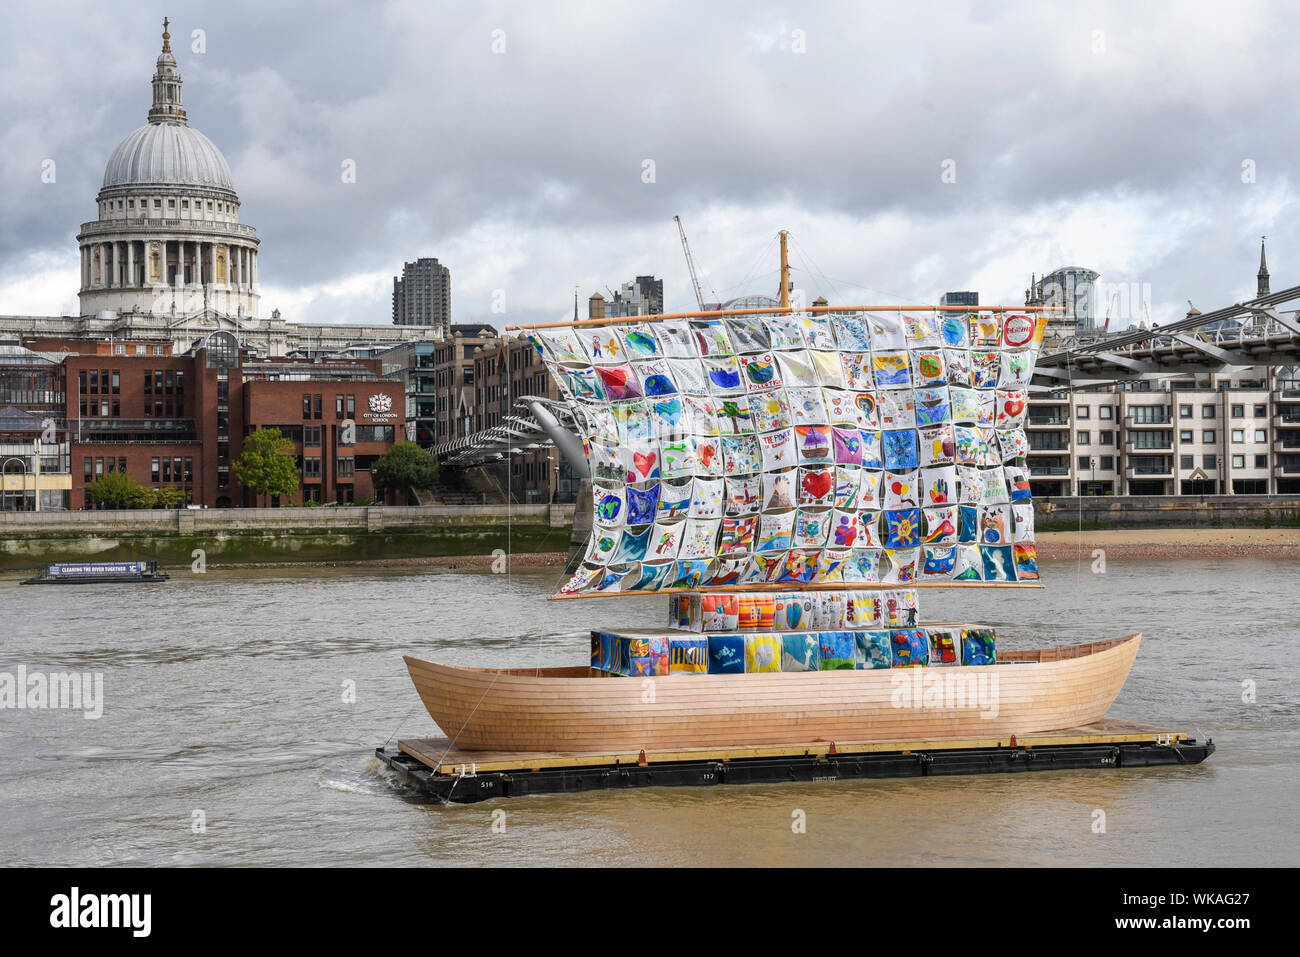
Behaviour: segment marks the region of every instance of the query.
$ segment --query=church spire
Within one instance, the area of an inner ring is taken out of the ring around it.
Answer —
[[[1261,235],[1261,251],[1260,266],[1257,276],[1257,297],[1262,297],[1270,294],[1269,274],[1266,263],[1265,248],[1265,237]]]
[[[162,41],[162,50],[157,60],[157,70],[153,78],[153,103],[148,115],[148,123],[170,123],[184,125],[188,122],[182,104],[181,90],[182,80],[176,68],[176,61],[170,46],[169,19],[164,18]]]

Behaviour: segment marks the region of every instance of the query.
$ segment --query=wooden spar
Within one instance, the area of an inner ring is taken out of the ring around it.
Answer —
[[[595,319],[505,326],[507,332],[535,329],[566,328],[656,322],[687,318],[716,318],[747,315],[802,312],[806,313],[869,312],[939,312],[1044,313],[1065,311],[1056,307],[1036,306],[1011,306],[1001,305],[979,306],[953,305],[949,306],[927,305],[855,305],[833,306],[809,306],[798,310],[788,307],[764,307],[740,309]]]
[[[778,583],[689,587],[655,590],[634,590],[619,592],[586,592],[570,594],[558,594],[548,597],[548,601],[592,598],[635,597],[661,595],[730,592],[786,594],[792,592],[814,591],[889,590],[919,588],[988,588],[1041,589],[1046,586],[1033,582],[970,582],[943,581],[937,582],[865,583],[788,583],[783,587]]]

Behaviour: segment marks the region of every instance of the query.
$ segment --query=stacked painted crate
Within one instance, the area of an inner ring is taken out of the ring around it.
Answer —
[[[868,592],[821,591],[784,594],[683,594],[670,596],[669,630],[662,632],[592,632],[591,667],[608,675],[655,676],[675,674],[736,674],[955,665],[983,665],[997,662],[993,629],[918,626],[916,590],[899,589]]]

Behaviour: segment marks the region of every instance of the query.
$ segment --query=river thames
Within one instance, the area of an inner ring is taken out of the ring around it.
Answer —
[[[1300,861],[1300,835],[1286,823],[1300,785],[1300,627],[1295,614],[1300,562],[1241,559],[1114,561],[1094,575],[1090,560],[1045,562],[1043,591],[924,591],[922,617],[993,624],[1004,648],[1097,640],[1141,630],[1147,639],[1111,715],[1212,737],[1220,750],[1200,766],[854,782],[643,790],[535,797],[465,806],[424,805],[402,798],[372,752],[378,744],[438,733],[406,675],[402,654],[483,666],[585,664],[591,626],[662,626],[665,599],[547,603],[560,570],[528,567],[508,576],[479,571],[348,568],[298,568],[176,573],[165,585],[21,588],[14,577],[0,581],[0,671],[103,673],[103,715],[96,721],[70,710],[0,710],[0,832],[6,865],[1190,865],[1294,865]],[[807,820],[805,834],[790,827],[799,810]]]

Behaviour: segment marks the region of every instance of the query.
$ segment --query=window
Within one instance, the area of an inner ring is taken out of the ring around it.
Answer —
[[[1113,409],[1109,406],[1101,406],[1099,409],[1099,418],[1103,420],[1109,420],[1113,418]]]
[[[1078,467],[1081,471],[1090,469],[1091,458],[1087,456],[1080,456],[1078,459]]]
[[[1179,412],[1180,418],[1189,418],[1193,417],[1193,405],[1179,405]]]
[[[1079,405],[1076,409],[1077,418],[1082,419],[1088,419],[1090,416],[1090,407],[1083,405]]]
[[[1180,442],[1190,443],[1194,441],[1194,432],[1191,430],[1181,430],[1179,433],[1179,438]]]
[[[104,462],[102,457],[96,457],[95,462],[95,472],[97,477],[104,475]]]
[[[346,398],[346,417],[350,419],[355,418],[355,409],[356,405],[355,400],[355,394],[349,394]]]
[[[89,392],[92,394],[99,394],[99,375],[98,370],[91,369],[93,370],[89,370]]]
[[[1266,406],[1262,404],[1254,404],[1254,416],[1257,418],[1265,417],[1267,414]]]
[[[1265,454],[1257,454],[1254,458],[1256,469],[1268,469],[1268,456]]]
[[[305,419],[311,419],[311,398],[310,394],[302,394],[302,417]]]
[[[1232,418],[1244,418],[1245,414],[1244,409],[1244,405],[1240,404],[1233,404],[1230,408],[1230,413]]]
[[[1245,466],[1245,459],[1244,455],[1233,455],[1231,460],[1233,469],[1243,469]]]
[[[120,394],[120,370],[115,369],[111,371],[111,393],[115,395]]]
[[[1088,431],[1079,431],[1077,434],[1077,444],[1084,445],[1090,444],[1091,439],[1090,438],[1091,433]]]
[[[185,457],[184,460],[184,474],[183,472],[184,481],[188,483],[193,481],[193,457]]]
[[[92,481],[93,473],[93,459],[90,457],[85,457],[83,461],[84,470],[83,475],[84,480],[87,484]]]
[[[126,346],[123,344],[115,344],[115,354],[120,356],[126,354]]]
[[[177,371],[175,375],[175,390],[177,395],[180,396],[184,394],[184,371]],[[223,385],[228,390],[228,381],[218,381],[218,401],[221,402],[222,398],[221,394]]]
[[[154,456],[151,460],[151,480],[154,484],[160,481],[160,459]]]
[[[1204,430],[1202,436],[1202,443],[1211,444],[1216,441],[1216,434],[1214,430]]]
[[[153,356],[160,356],[164,354],[164,350],[163,346],[159,345],[155,345],[153,348]]]
[[[304,457],[303,464],[303,473],[305,478],[319,478],[321,475],[321,458],[318,456],[314,457]]]
[[[1240,429],[1233,429],[1231,432],[1231,441],[1234,443],[1240,443],[1244,442],[1244,430]]]
[[[169,458],[164,458],[161,460],[162,470],[161,482],[171,482],[172,478],[172,460]],[[160,481],[156,477],[153,481]]]
[[[1113,470],[1114,466],[1114,461],[1113,456],[1100,456],[1100,468],[1103,470]]]
[[[1129,411],[1134,423],[1149,424],[1157,424],[1167,421],[1164,406],[1153,406],[1143,405],[1141,406],[1131,406]]]
[[[303,444],[306,446],[314,446],[319,447],[321,444],[322,427],[316,426],[314,427],[304,427],[303,432]]]
[[[123,456],[118,459],[118,471],[122,473],[126,473],[127,469],[127,460],[125,456]]]
[[[136,345],[135,350],[136,356],[143,356],[147,354],[147,347],[143,345]]]
[[[1194,456],[1190,455],[1180,455],[1180,468],[1184,470],[1190,470],[1194,468]]]
[[[354,474],[354,459],[351,457],[342,457],[337,460],[337,473],[339,477],[352,477]]]
[[[1104,445],[1113,445],[1114,443],[1113,435],[1114,435],[1113,431],[1108,430],[1099,432],[1099,444]]]
[[[1203,462],[1204,468],[1213,470],[1217,468],[1217,456],[1214,454],[1207,454],[1203,456]]]
[[[1267,441],[1266,429],[1257,429],[1254,433],[1254,441],[1257,443],[1263,443]]]
[[[165,375],[165,393],[168,395],[174,395],[174,370],[166,370]]]
[[[323,408],[322,403],[322,394],[315,394],[313,397],[313,418],[318,420],[322,418],[322,412]]]
[[[1211,404],[1202,405],[1202,417],[1206,419],[1213,419],[1216,415],[1215,406]]]
[[[344,396],[341,394],[335,394],[335,413],[336,419],[342,419],[344,416]]]

